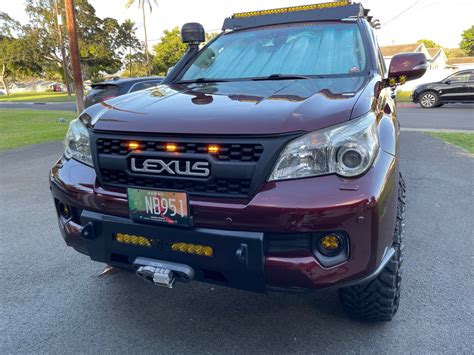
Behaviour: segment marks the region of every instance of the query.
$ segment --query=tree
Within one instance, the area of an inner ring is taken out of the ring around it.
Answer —
[[[140,51],[135,53],[126,55],[124,63],[125,63],[124,71],[122,75],[128,77],[139,77],[148,75],[148,73],[145,62],[145,55]]]
[[[417,41],[417,43],[422,44],[423,44],[428,48],[441,48],[441,46],[437,44],[437,43],[432,40],[428,39],[421,39]]]
[[[114,18],[106,18],[102,19],[96,16],[94,7],[86,0],[75,0],[75,5],[77,20],[77,28],[81,60],[82,64],[84,77],[94,80],[100,80],[102,76],[101,72],[112,74],[118,71],[122,65],[118,49],[121,45],[119,41],[119,32],[120,26]],[[27,0],[26,12],[30,19],[30,23],[25,33],[34,33],[37,39],[35,49],[41,58],[39,63],[42,67],[47,78],[60,79],[63,74],[61,67],[61,59],[58,33],[55,15],[51,8],[51,0]],[[64,5],[62,0],[59,4],[59,13],[64,17]],[[62,26],[63,37],[67,38],[64,26]],[[70,75],[70,67],[66,75]]]
[[[218,32],[206,32],[205,36],[206,42],[207,43],[209,42],[218,36],[219,36],[220,33]]]
[[[468,56],[474,56],[474,25],[468,29],[463,32],[462,36],[462,40],[460,43],[460,48],[464,51],[465,51]]]
[[[41,67],[38,63],[40,59],[35,48],[36,39],[33,32],[26,36],[24,33],[24,28],[16,21],[5,14],[0,19],[0,81],[7,94],[9,94],[9,88],[7,80],[12,81],[21,78],[27,78],[36,75],[41,72]]]
[[[148,38],[147,33],[146,22],[145,3],[147,3],[149,8],[150,13],[151,13],[153,8],[152,3],[152,2],[157,6],[159,5],[158,4],[157,0],[128,0],[126,4],[127,9],[128,8],[134,4],[136,2],[137,2],[142,11],[142,20],[143,22],[145,39],[144,44],[144,49],[147,71],[148,76],[150,73],[150,64],[148,48]]]
[[[159,42],[153,48],[155,55],[153,59],[153,73],[160,75],[165,75],[170,67],[174,66],[183,55],[186,51],[187,47],[181,40],[180,30],[177,26],[171,30],[165,30],[164,35]]]
[[[141,44],[136,35],[136,30],[135,23],[128,18],[120,27],[118,36],[119,50],[122,60],[125,64],[125,68],[129,76],[133,76],[133,65],[136,60],[136,55],[131,53],[137,51],[141,45]]]
[[[450,58],[466,57],[467,55],[462,49],[458,48],[445,48],[444,50],[445,52],[447,57]]]

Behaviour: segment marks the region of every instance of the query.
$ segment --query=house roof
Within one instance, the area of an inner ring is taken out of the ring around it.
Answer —
[[[442,49],[440,48],[427,48],[427,50],[429,54],[432,58],[437,55],[437,53]]]
[[[399,45],[387,46],[381,47],[381,49],[383,56],[393,56],[399,53],[410,52],[415,52],[421,44],[417,43],[412,43],[414,44],[407,44]]]
[[[456,57],[452,58],[449,58],[448,60],[448,64],[452,65],[455,64],[474,64],[474,57]]]

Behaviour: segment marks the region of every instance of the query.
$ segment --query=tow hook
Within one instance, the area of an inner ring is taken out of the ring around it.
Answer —
[[[176,280],[187,282],[193,279],[195,274],[194,270],[187,265],[139,257],[133,263],[133,267],[135,268],[137,276],[144,280],[145,282],[160,286],[163,286],[168,288],[172,288]]]

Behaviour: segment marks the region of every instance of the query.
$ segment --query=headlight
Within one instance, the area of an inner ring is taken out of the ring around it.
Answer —
[[[71,121],[65,140],[65,149],[64,156],[68,159],[74,159],[79,161],[89,166],[93,166],[91,154],[90,147],[89,133],[86,127],[79,118]]]
[[[370,113],[364,117],[335,126],[312,132],[289,143],[282,152],[269,179],[271,181],[291,179],[315,176],[334,173],[344,177],[354,177],[362,174],[368,170],[373,162],[379,148],[376,119],[374,114]]]

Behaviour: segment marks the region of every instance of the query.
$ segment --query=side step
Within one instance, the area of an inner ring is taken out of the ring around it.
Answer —
[[[177,280],[187,282],[193,279],[195,274],[194,270],[187,265],[164,261],[140,257],[139,257],[134,260],[133,265],[137,275],[145,281],[152,284],[169,288],[172,288],[174,283]]]

